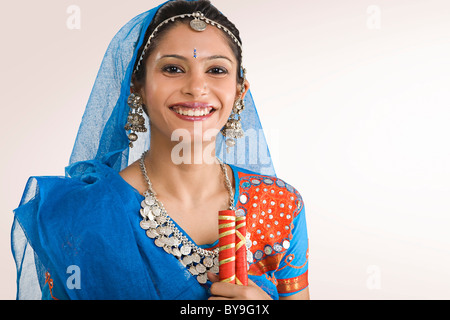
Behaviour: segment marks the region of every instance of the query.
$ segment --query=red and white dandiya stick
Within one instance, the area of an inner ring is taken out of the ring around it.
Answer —
[[[246,219],[245,215],[239,215],[239,213],[236,217],[236,233],[235,240],[236,246],[235,244],[236,256],[236,284],[247,286],[248,285],[247,262],[246,234]]]
[[[236,219],[234,210],[223,210],[219,212],[219,282],[226,282],[235,284],[235,245]]]

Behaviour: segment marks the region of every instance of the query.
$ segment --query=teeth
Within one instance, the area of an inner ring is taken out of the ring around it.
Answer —
[[[179,107],[174,107],[173,110],[177,113],[181,115],[189,116],[193,117],[197,117],[204,116],[210,113],[211,109],[212,108],[208,108],[194,109],[196,110],[190,109],[186,110]]]

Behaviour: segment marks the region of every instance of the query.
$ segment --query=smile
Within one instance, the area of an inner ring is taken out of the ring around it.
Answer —
[[[210,117],[215,111],[215,110],[212,106],[201,103],[182,103],[184,104],[174,105],[169,108],[180,118],[184,120],[195,121],[201,121],[206,119]]]

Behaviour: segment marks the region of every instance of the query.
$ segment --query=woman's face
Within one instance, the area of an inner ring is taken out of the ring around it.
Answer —
[[[161,135],[170,139],[174,131],[178,129],[184,129],[191,135],[191,139],[197,138],[208,130],[215,131],[215,135],[225,124],[231,112],[234,103],[239,97],[243,98],[249,86],[246,81],[244,94],[241,93],[241,85],[237,81],[237,61],[222,31],[213,26],[208,25],[205,31],[199,32],[192,30],[187,24],[179,23],[170,29],[163,35],[158,44],[146,61],[146,75],[145,84],[141,91],[142,97],[150,118],[152,130],[152,135]]]

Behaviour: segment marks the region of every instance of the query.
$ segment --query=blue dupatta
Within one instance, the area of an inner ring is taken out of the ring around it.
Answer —
[[[201,300],[209,298],[210,282],[202,286],[179,260],[155,245],[140,227],[140,204],[145,198],[131,186],[112,168],[95,160],[77,163],[69,169],[69,173],[73,170],[83,170],[84,174],[77,178],[57,177],[31,177],[28,184],[37,186],[38,194],[15,210],[15,224],[13,230],[13,248],[19,273],[18,298],[30,299],[34,298],[51,299],[100,299]],[[297,228],[292,228],[299,234],[295,237],[289,236],[291,247],[301,246],[300,254],[296,254],[296,259],[287,264],[303,265],[307,260],[307,241],[304,210],[302,206],[295,221]],[[273,274],[258,274],[248,276],[276,300],[279,296]],[[235,203],[241,203],[239,198],[249,183],[239,178],[240,174],[250,172],[232,165],[236,184]],[[307,270],[307,265],[303,270],[285,268],[283,278],[304,274]],[[32,249],[22,250],[24,236]],[[218,245],[214,244],[200,246],[205,249]],[[254,178],[263,177],[252,172]],[[287,257],[291,254],[287,251],[282,254]],[[192,241],[190,237],[178,226],[181,231]],[[29,260],[34,260],[32,265],[27,265]],[[35,270],[34,278],[30,270]]]

